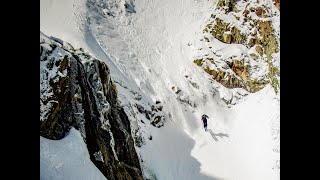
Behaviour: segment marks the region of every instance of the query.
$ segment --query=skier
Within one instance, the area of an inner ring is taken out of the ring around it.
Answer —
[[[205,114],[203,114],[201,118],[201,119],[203,122],[204,128],[206,132],[207,130],[207,118],[210,118]]]

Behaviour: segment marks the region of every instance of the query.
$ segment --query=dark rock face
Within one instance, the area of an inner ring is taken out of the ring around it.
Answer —
[[[162,113],[163,106],[160,101],[157,101],[155,105],[148,106],[150,107],[150,110],[145,109],[144,107],[138,104],[134,104],[134,105],[137,109],[139,113],[144,114],[146,118],[152,122],[149,123],[155,127],[159,128],[163,126],[164,126],[165,118],[163,112]]]
[[[135,149],[134,141],[131,135],[130,123],[123,109],[118,103],[116,86],[111,79],[109,70],[106,64],[94,58],[80,50],[74,50],[72,46],[60,40],[49,38],[40,33],[40,88],[41,92],[40,99],[40,135],[47,138],[57,140],[63,138],[72,126],[79,130],[86,144],[92,161],[109,180],[128,179],[143,179],[139,159]]]

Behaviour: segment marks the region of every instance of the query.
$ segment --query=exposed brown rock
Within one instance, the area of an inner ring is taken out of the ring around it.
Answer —
[[[279,12],[280,10],[280,0],[273,0],[274,5],[278,8]]]
[[[226,43],[230,44],[231,42],[231,34],[229,33],[224,33],[223,36],[223,41]]]
[[[255,10],[256,15],[261,18],[266,18],[267,17],[265,9],[262,7],[257,7]]]

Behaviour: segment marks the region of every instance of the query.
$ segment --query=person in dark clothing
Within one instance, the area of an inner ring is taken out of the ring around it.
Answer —
[[[207,118],[210,118],[205,114],[203,114],[201,119],[203,122],[204,128],[206,132],[207,130]]]

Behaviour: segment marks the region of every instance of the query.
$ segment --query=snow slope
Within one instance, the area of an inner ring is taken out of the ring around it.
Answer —
[[[194,134],[194,139],[197,139],[195,147],[192,152],[192,155],[202,163],[201,169],[204,173],[214,175],[228,179],[280,179],[278,172],[272,170],[275,161],[279,158],[279,154],[274,153],[270,147],[273,147],[272,133],[271,124],[277,121],[279,117],[279,102],[276,98],[272,87],[269,84],[267,87],[255,94],[249,95],[246,101],[233,106],[230,110],[232,113],[232,118],[228,119],[230,127],[225,130],[221,130],[218,125],[220,118],[214,115],[209,120],[209,124],[208,128],[212,130],[215,135],[215,138],[211,137],[208,133],[201,133],[201,131]]]
[[[88,151],[79,131],[71,127],[70,133],[60,140],[51,140],[44,138],[40,136],[40,179],[45,180],[61,180],[65,179],[74,180],[85,180],[92,179],[101,180],[106,179],[96,166],[94,165],[90,159]]]
[[[149,121],[141,117],[128,117],[145,138],[152,136],[152,140],[146,140],[145,144],[137,150],[140,155],[145,176],[160,179],[238,179],[242,180],[279,179],[279,168],[274,168],[279,160],[279,153],[272,149],[279,149],[277,142],[279,141],[278,127],[279,115],[279,99],[272,91],[270,86],[255,94],[250,94],[236,105],[229,108],[220,98],[232,99],[232,94],[240,93],[236,89],[230,90],[217,83],[192,62],[195,56],[198,42],[203,36],[201,32],[206,21],[214,7],[217,1],[195,0],[186,1],[182,0],[141,0],[131,1],[134,5],[135,13],[130,13],[124,10],[123,5],[126,0],[111,0],[106,2],[99,0],[77,0],[65,2],[60,0],[42,0],[41,5],[41,30],[45,33],[62,39],[84,49],[103,61],[110,67],[111,75],[117,84],[120,99],[123,106],[129,106],[134,103],[130,90],[137,92],[143,96],[142,105],[159,100],[163,103],[166,120],[165,125],[159,129],[147,124],[142,124],[137,120]],[[208,124],[213,133],[218,135],[213,137],[202,129],[200,118],[204,112],[210,117]],[[241,45],[233,45],[229,52],[226,47],[222,52],[226,56],[236,55],[245,48]],[[171,89],[174,87],[180,89],[179,93]],[[215,48],[225,47],[218,43]],[[84,23],[72,23],[80,21]],[[121,84],[127,87],[123,88]]]
[[[46,34],[50,36],[54,36],[64,40],[65,41],[71,43],[76,49],[81,47],[86,49],[88,48],[84,40],[85,36],[84,35],[86,19],[86,10],[85,6],[86,2],[85,0],[70,0],[66,1],[62,0],[40,0],[40,30]]]

